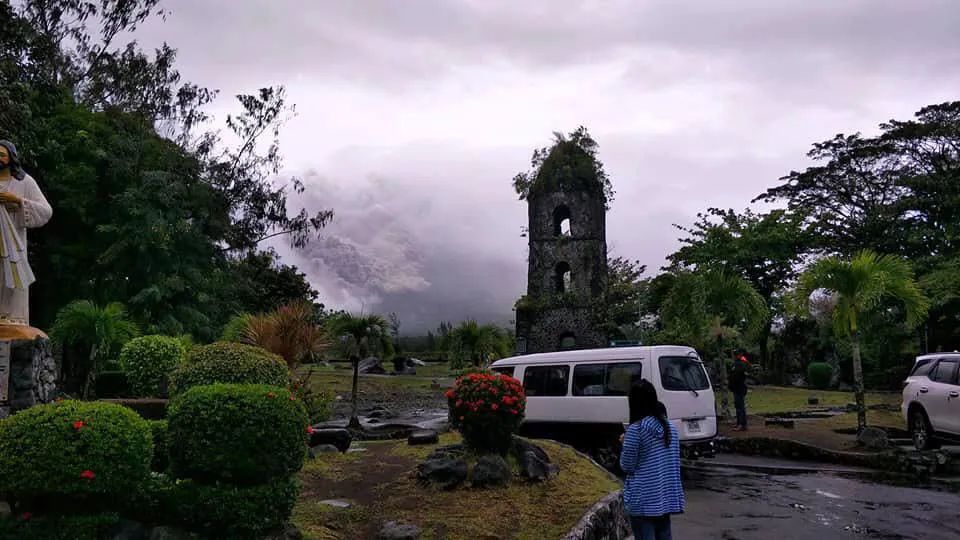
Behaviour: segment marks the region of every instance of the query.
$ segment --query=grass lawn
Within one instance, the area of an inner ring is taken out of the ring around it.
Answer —
[[[372,375],[360,375],[358,384],[360,393],[370,395],[387,395],[392,393],[403,392],[436,393],[437,389],[432,388],[433,382],[436,378],[445,391],[449,381],[444,379],[451,377],[448,366],[444,364],[426,366],[417,368],[417,375],[384,376]],[[310,383],[313,389],[324,392],[344,395],[351,393],[352,383],[352,369],[348,363],[336,364],[332,367],[314,366],[306,366],[300,369],[304,372],[308,371],[312,372]]]
[[[562,470],[558,476],[542,484],[527,485],[518,481],[506,488],[483,490],[460,489],[448,492],[418,486],[412,474],[418,464],[435,446],[408,446],[404,440],[363,444],[367,451],[343,454],[323,454],[306,464],[300,475],[304,487],[292,519],[307,538],[318,540],[357,539],[375,536],[382,522],[392,520],[413,523],[423,531],[423,539],[459,539],[498,538],[537,539],[561,537],[573,527],[592,504],[607,494],[618,489],[619,485],[601,470],[569,449],[547,442],[540,443]],[[353,505],[349,508],[342,509],[319,503],[327,499],[347,500]],[[440,445],[460,442],[457,434],[444,434]]]
[[[808,404],[808,398],[815,396],[819,399],[819,407],[841,407],[854,402],[853,392],[823,391],[803,388],[768,386],[752,386],[747,395],[747,409],[749,414],[760,414],[804,410],[811,408]],[[895,393],[867,393],[866,398],[867,405],[882,404],[899,405],[902,395]]]

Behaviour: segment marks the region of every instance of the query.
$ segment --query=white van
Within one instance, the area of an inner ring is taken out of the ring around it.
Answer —
[[[496,361],[491,366],[491,370],[513,376],[524,384],[526,395],[526,413],[522,430],[531,436],[556,436],[557,432],[567,437],[596,438],[618,437],[629,422],[627,395],[632,384],[644,378],[654,385],[670,419],[679,431],[681,444],[686,448],[708,446],[707,452],[712,453],[712,440],[717,436],[717,416],[714,392],[703,363],[694,349],[686,346],[663,345],[576,350],[517,356]]]

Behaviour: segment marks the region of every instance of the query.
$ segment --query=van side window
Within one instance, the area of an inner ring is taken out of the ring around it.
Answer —
[[[709,380],[703,365],[699,359],[686,356],[662,356],[658,360],[662,389],[670,391],[706,390],[710,388]]]
[[[544,397],[551,396],[555,397],[567,395],[569,376],[569,366],[565,365],[553,365],[551,366],[527,366],[524,370],[524,380],[523,378],[524,389],[527,396],[533,396]]]
[[[510,366],[508,367],[500,367],[492,368],[492,371],[512,377],[514,377],[515,367]]]
[[[582,364],[574,366],[573,383],[573,396],[624,396],[628,395],[630,387],[636,382],[640,380],[642,375],[642,363],[634,362],[630,363],[596,364]]]

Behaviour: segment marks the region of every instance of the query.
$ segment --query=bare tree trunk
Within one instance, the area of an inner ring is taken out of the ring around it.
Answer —
[[[353,368],[352,386],[351,405],[351,417],[349,421],[348,427],[353,428],[359,428],[360,426],[358,411],[358,393],[359,371],[359,357],[354,356],[352,360]]]
[[[855,398],[857,410],[857,415],[858,433],[867,427],[864,383],[858,331],[852,334],[852,361]]]

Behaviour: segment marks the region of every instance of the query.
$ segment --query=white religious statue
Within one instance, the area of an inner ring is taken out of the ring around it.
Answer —
[[[29,326],[29,305],[28,288],[35,280],[27,258],[27,229],[41,227],[49,221],[53,210],[34,179],[23,171],[15,146],[10,141],[0,140],[0,325],[20,325]]]

